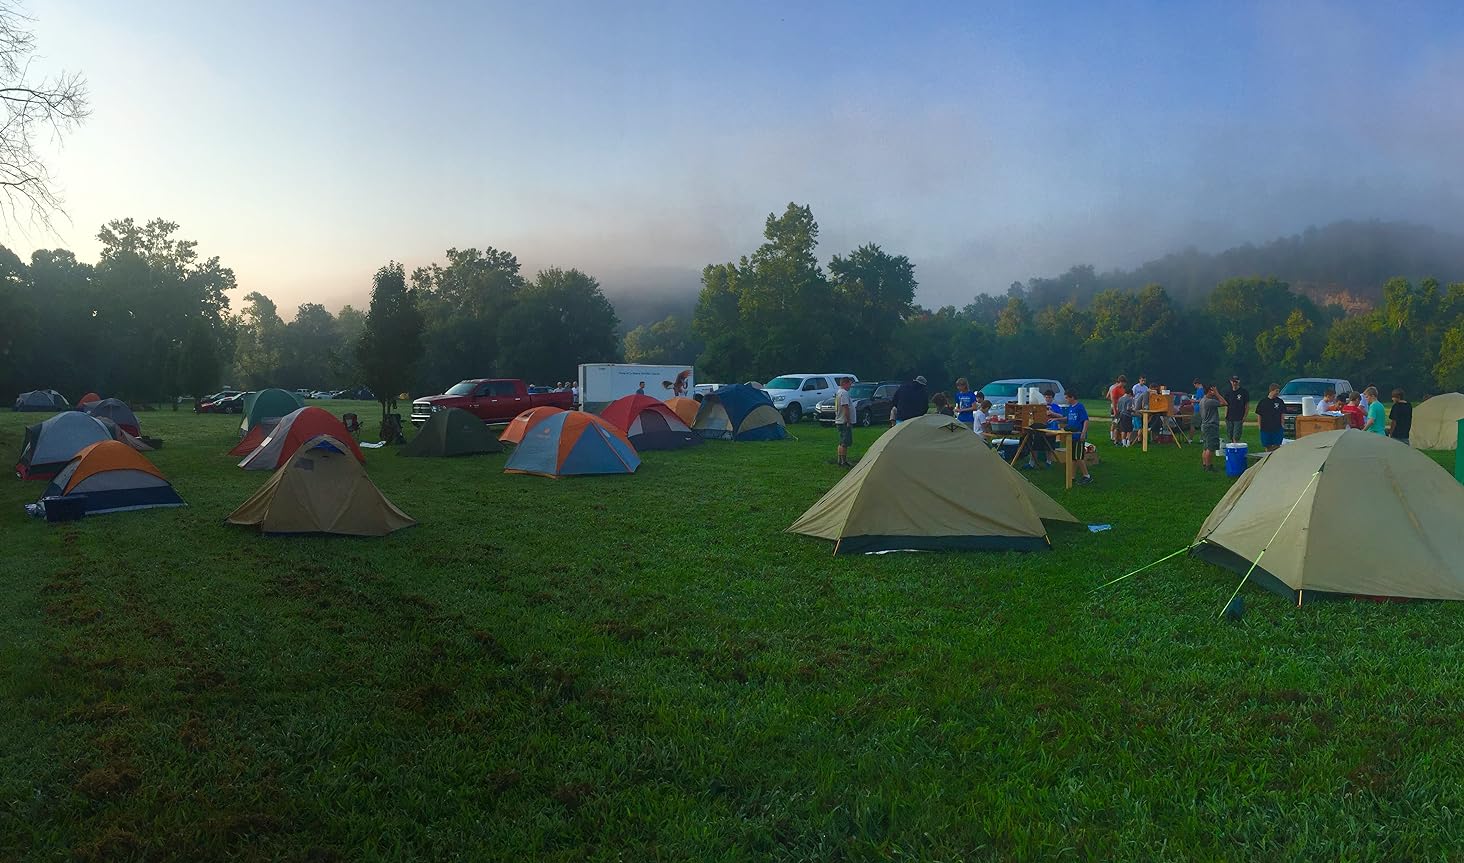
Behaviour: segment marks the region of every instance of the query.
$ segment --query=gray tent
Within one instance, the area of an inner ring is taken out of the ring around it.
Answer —
[[[111,433],[101,421],[82,412],[66,411],[27,428],[21,454],[16,467],[17,475],[24,479],[51,479],[80,451],[90,444],[113,439]]]
[[[13,410],[20,411],[49,412],[67,410],[70,406],[66,399],[58,392],[49,389],[31,391],[23,393],[16,399]]]
[[[135,414],[125,402],[115,398],[108,398],[88,404],[85,409],[87,413],[95,417],[110,419],[125,431],[132,435],[141,436],[140,424]]]

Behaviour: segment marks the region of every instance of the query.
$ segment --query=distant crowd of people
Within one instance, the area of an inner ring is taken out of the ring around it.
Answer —
[[[1221,454],[1222,408],[1225,438],[1231,443],[1240,443],[1248,415],[1254,410],[1262,447],[1270,453],[1283,445],[1286,402],[1280,397],[1281,384],[1270,383],[1265,397],[1255,402],[1237,374],[1231,376],[1225,389],[1195,378],[1192,393],[1169,393],[1167,386],[1157,388],[1172,397],[1172,412],[1191,411],[1203,445],[1201,459],[1203,471],[1215,472],[1214,458]],[[918,375],[897,387],[889,417],[890,426],[927,414],[933,405],[937,414],[950,416],[979,434],[991,434],[991,423],[999,419],[983,392],[972,390],[966,378],[957,379],[952,396],[940,391],[931,396],[925,376]],[[1318,401],[1317,412],[1346,417],[1351,428],[1377,433],[1408,444],[1412,423],[1412,407],[1401,388],[1391,391],[1391,407],[1385,407],[1375,386],[1362,391],[1338,394],[1328,389]],[[1107,389],[1110,412],[1110,441],[1117,447],[1135,446],[1147,418],[1168,432],[1168,428],[1150,409],[1154,389],[1143,374],[1130,389],[1126,375],[1119,375]],[[1075,467],[1081,472],[1080,485],[1092,482],[1085,453],[1092,418],[1073,392],[1065,392],[1064,403],[1057,403],[1055,390],[1044,390],[1049,429],[1069,431]],[[858,415],[850,397],[851,378],[839,378],[835,404],[835,424],[839,434],[837,465],[852,468],[848,456]],[[1055,465],[1053,445],[1048,435],[1038,433],[1028,438],[1026,469]]]

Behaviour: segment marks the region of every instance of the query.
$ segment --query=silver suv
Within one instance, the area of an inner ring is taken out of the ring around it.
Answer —
[[[836,380],[847,377],[857,384],[857,376],[844,372],[831,373],[806,373],[781,375],[768,382],[763,389],[771,398],[775,408],[782,413],[787,424],[797,424],[805,415],[814,413],[817,403],[833,396],[837,387]]]
[[[1282,387],[1279,396],[1285,404],[1283,411],[1283,432],[1294,437],[1296,419],[1302,412],[1302,401],[1304,397],[1313,396],[1319,401],[1324,393],[1329,391],[1338,396],[1352,391],[1352,385],[1345,379],[1311,378],[1297,378],[1288,382]]]

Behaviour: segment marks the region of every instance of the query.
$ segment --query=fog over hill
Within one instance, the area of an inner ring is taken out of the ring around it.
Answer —
[[[1105,289],[1137,290],[1150,283],[1162,284],[1180,303],[1202,302],[1218,283],[1233,277],[1262,276],[1283,280],[1321,305],[1338,304],[1350,313],[1369,309],[1379,301],[1384,281],[1398,275],[1417,281],[1431,276],[1445,283],[1464,280],[1464,237],[1407,221],[1341,221],[1257,244],[1245,244],[1210,253],[1191,246],[1128,268],[1101,272],[1081,263],[1061,274],[1034,277],[1021,284],[1030,292],[1029,300],[1038,304],[1087,301],[1093,294]],[[689,317],[694,311],[700,286],[700,273],[690,268],[646,268],[622,267],[605,271],[600,279],[621,320],[622,331],[675,314]],[[973,293],[1003,294],[1007,286],[992,285]],[[921,262],[916,259],[916,278],[922,278]],[[939,306],[917,294],[917,302]]]

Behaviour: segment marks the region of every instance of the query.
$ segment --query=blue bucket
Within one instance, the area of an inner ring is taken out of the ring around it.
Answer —
[[[1248,453],[1248,445],[1244,443],[1227,443],[1225,447],[1225,468],[1227,476],[1240,477],[1247,467]]]

